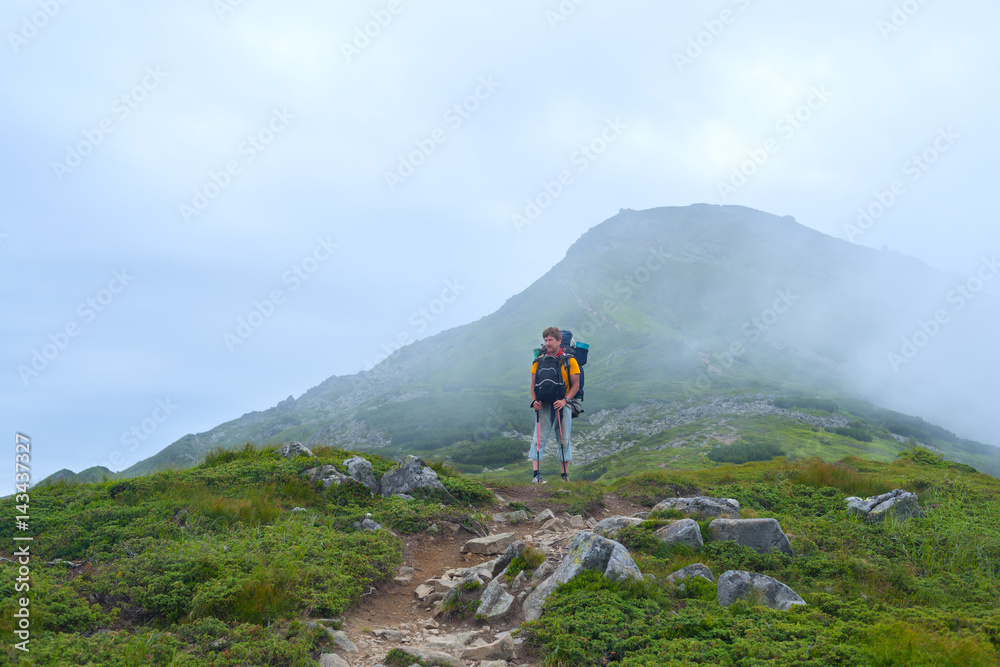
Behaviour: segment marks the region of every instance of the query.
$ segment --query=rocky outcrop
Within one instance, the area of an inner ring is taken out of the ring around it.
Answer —
[[[772,518],[761,519],[715,519],[709,524],[708,531],[711,539],[718,541],[727,540],[732,540],[742,545],[752,548],[763,554],[774,549],[792,557],[793,553],[788,538],[782,530],[777,520]]]
[[[902,489],[896,489],[887,493],[867,498],[863,500],[857,497],[850,497],[845,499],[849,512],[870,523],[881,523],[888,515],[893,515],[902,520],[915,516],[919,517],[924,516],[923,509],[918,506],[917,495]]]
[[[657,529],[654,533],[661,541],[670,544],[684,544],[695,550],[699,549],[705,545],[700,530],[698,523],[692,519],[682,519],[670,523]]]
[[[717,582],[717,599],[720,606],[726,607],[739,600],[748,600],[752,602],[757,602],[775,610],[784,611],[795,605],[806,605],[805,601],[789,587],[774,578],[761,574],[738,570],[729,570],[720,575]]]
[[[333,465],[328,464],[321,466],[308,469],[300,473],[304,476],[311,482],[322,481],[323,487],[326,488],[333,484],[339,484],[352,479],[342,473]]]
[[[344,460],[343,464],[347,470],[350,477],[367,487],[371,491],[373,495],[379,490],[379,485],[373,474],[373,469],[371,463],[362,457],[357,456]]]
[[[573,539],[568,553],[554,572],[525,598],[523,605],[525,619],[529,621],[539,619],[545,601],[558,585],[568,582],[584,570],[598,570],[606,577],[613,580],[632,578],[640,579],[642,575],[625,547],[619,543],[589,532],[580,532]]]
[[[404,462],[392,468],[381,477],[380,494],[385,497],[397,494],[411,494],[419,489],[428,489],[448,493],[439,480],[436,473],[429,467],[425,465],[422,459],[414,456],[407,456]]]
[[[667,498],[653,507],[652,512],[670,510],[675,510],[688,515],[699,515],[707,517],[719,517],[739,519],[740,506],[737,500],[729,498],[720,498],[697,496],[695,497]]]
[[[307,447],[300,442],[296,441],[285,444],[277,450],[277,454],[283,458],[287,458],[301,455],[311,457],[315,456]]]
[[[695,577],[702,577],[710,582],[714,583],[715,579],[710,569],[706,566],[700,563],[696,563],[685,567],[670,574],[665,580],[677,584],[683,591],[683,580]]]

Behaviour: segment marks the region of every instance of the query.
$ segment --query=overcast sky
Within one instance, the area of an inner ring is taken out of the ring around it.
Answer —
[[[0,430],[13,446],[16,431],[31,436],[31,478],[36,481],[61,468],[127,467],[179,439],[303,392],[330,376],[363,371],[397,340],[418,339],[489,314],[552,267],[582,233],[623,209],[731,202],[786,216],[832,236],[912,255],[937,268],[969,276],[1000,248],[995,212],[1000,134],[997,128],[998,4],[984,1],[852,0],[818,3],[759,0],[597,2],[593,0],[479,2],[184,0],[169,3],[50,0],[9,0],[2,9],[0,292],[8,313],[3,325]],[[10,474],[0,480],[0,495],[14,489]]]

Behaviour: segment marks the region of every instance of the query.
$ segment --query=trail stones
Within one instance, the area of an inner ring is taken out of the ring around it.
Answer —
[[[472,646],[463,650],[460,656],[463,660],[509,660],[514,658],[514,642],[509,634],[504,634],[500,639],[491,643],[481,646]]]
[[[600,571],[604,576],[614,580],[629,578],[641,578],[641,574],[627,550],[619,543],[589,532],[580,532],[573,539],[567,555],[553,573],[525,598],[523,608],[526,620],[531,621],[540,617],[545,600],[559,584],[566,583],[583,571],[589,569]]]
[[[610,539],[620,530],[626,526],[636,526],[642,523],[643,519],[634,517],[618,516],[614,516],[603,519],[594,526],[593,532],[597,534]]]
[[[529,516],[527,512],[523,510],[503,513],[497,513],[492,515],[493,520],[499,523],[517,523],[528,520]]]
[[[920,517],[924,515],[923,510],[917,505],[917,495],[902,489],[896,489],[887,493],[867,498],[863,500],[857,497],[850,497],[845,499],[849,510],[853,515],[863,518],[870,523],[880,523],[890,514],[894,514],[901,520],[914,516]]]
[[[790,556],[794,555],[789,540],[782,530],[777,520],[772,518],[761,519],[715,519],[709,524],[708,531],[712,539],[717,541],[732,540],[740,544],[754,549],[760,553],[765,553],[772,550],[777,550]]]
[[[683,544],[688,546],[695,550],[699,549],[705,545],[701,534],[699,525],[692,519],[682,519],[661,527],[654,531],[654,535],[664,542],[671,544]]]
[[[556,517],[550,509],[546,509],[535,516],[534,521],[537,523],[544,523]]]
[[[806,605],[805,601],[789,587],[777,580],[765,575],[741,570],[729,570],[720,575],[717,584],[717,599],[720,606],[726,607],[739,600],[757,601],[772,609],[786,612],[792,605]]]
[[[301,455],[311,457],[315,456],[312,452],[300,442],[296,441],[295,442],[287,443],[277,450],[277,454],[283,458],[287,458]]]
[[[498,576],[491,581],[485,589],[480,600],[480,604],[476,611],[476,618],[492,623],[506,615],[516,599],[505,589],[502,576]]]
[[[719,517],[739,519],[740,506],[737,500],[729,498],[720,498],[697,496],[696,497],[668,498],[657,504],[652,511],[663,511],[672,509],[688,515],[703,515],[707,517]]]
[[[362,457],[356,456],[342,461],[347,470],[350,477],[367,487],[371,491],[373,495],[379,490],[379,486],[373,475],[371,463]]]
[[[350,667],[350,663],[349,663],[337,654],[331,653],[325,653],[320,655],[319,663],[320,667]]]
[[[427,649],[404,646],[401,646],[395,649],[414,659],[414,663],[425,665],[431,665],[447,667],[466,667],[463,661],[443,652]]]
[[[419,489],[428,489],[448,492],[439,480],[436,473],[419,458],[414,456],[407,456],[404,462],[392,468],[383,475],[381,482],[380,495],[387,497],[397,494],[409,494]]]
[[[516,541],[509,544],[500,557],[492,561],[491,576],[496,576],[503,572],[514,559],[521,555],[526,547],[524,543],[520,541]]]
[[[462,548],[462,553],[469,553],[489,555],[500,554],[504,552],[515,540],[515,533],[504,533],[473,539],[468,541]]]

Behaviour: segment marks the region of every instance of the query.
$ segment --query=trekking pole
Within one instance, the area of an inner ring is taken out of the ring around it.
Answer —
[[[538,469],[540,472],[540,410],[536,410],[536,459],[539,465]]]
[[[557,422],[559,436],[560,452],[560,461],[561,465],[560,472],[565,475],[565,466],[564,443],[563,434],[561,426],[561,408],[560,410],[556,410]],[[552,410],[555,410],[554,405]]]

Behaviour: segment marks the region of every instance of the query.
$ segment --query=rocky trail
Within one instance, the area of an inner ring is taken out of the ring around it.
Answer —
[[[376,667],[384,664],[387,654],[395,648],[402,648],[429,664],[490,667],[526,667],[538,664],[530,649],[508,634],[520,626],[524,618],[519,608],[493,623],[474,619],[470,613],[461,616],[440,613],[440,601],[451,588],[458,586],[468,570],[496,558],[498,554],[463,553],[463,547],[477,535],[458,525],[440,521],[436,530],[402,537],[405,547],[403,566],[395,580],[372,589],[349,614],[337,635],[335,653],[323,654],[320,664],[326,667]],[[554,568],[562,560],[572,539],[578,532],[592,528],[602,518],[617,515],[632,515],[645,509],[610,494],[604,496],[605,507],[588,517],[560,512],[552,501],[553,486],[508,487],[499,491],[500,497],[489,511],[495,518],[487,523],[490,536],[513,532],[513,538],[544,553],[548,564]],[[526,517],[503,517],[511,501],[530,507]],[[545,510],[552,510],[555,520],[551,520]],[[541,513],[543,521],[535,520]]]

